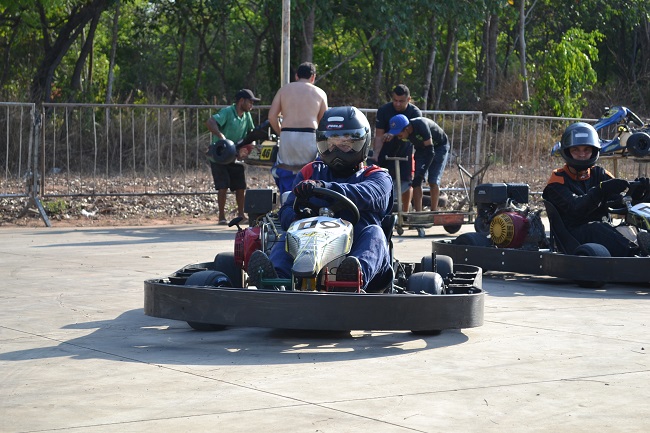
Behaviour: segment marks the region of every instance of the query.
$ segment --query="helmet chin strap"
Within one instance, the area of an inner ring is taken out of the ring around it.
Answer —
[[[352,167],[347,167],[335,168],[331,166],[330,167],[334,176],[340,178],[345,178],[349,177],[355,173],[356,173],[359,167],[359,165]]]

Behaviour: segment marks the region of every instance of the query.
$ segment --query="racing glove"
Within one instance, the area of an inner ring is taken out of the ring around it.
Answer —
[[[304,180],[300,182],[294,187],[292,191],[296,198],[303,199],[307,199],[313,195],[314,188],[323,186],[323,182],[309,179],[308,180]]]
[[[606,199],[616,194],[619,194],[627,189],[629,185],[628,181],[623,179],[619,179],[613,178],[601,182],[599,187],[602,195]]]

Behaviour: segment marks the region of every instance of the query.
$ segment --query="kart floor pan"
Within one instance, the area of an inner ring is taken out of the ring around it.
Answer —
[[[513,272],[522,274],[543,275],[580,281],[593,282],[637,282],[646,283],[650,282],[650,257],[595,257],[568,255],[552,252],[547,250],[533,251],[515,249],[462,245],[457,245],[447,241],[433,241],[433,251],[438,254],[450,256],[457,263],[469,264],[478,266],[487,271]]]
[[[222,325],[289,329],[342,331],[355,330],[398,330],[429,331],[477,327],[483,325],[484,299],[481,270],[475,266],[459,265],[454,270],[462,276],[456,284],[450,284],[450,291],[454,294],[438,295],[330,293],[290,291],[272,291],[241,288],[218,288],[172,284],[169,278],[147,280],[144,284],[144,313],[150,316],[192,322]],[[213,263],[203,263],[191,266],[210,269]]]

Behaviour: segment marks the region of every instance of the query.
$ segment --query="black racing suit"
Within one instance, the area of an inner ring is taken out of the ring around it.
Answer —
[[[606,247],[612,256],[617,257],[633,256],[639,248],[610,224],[609,214],[607,201],[616,197],[604,197],[600,186],[600,182],[614,178],[611,174],[603,168],[598,166],[573,174],[566,165],[564,167],[554,170],[543,192],[543,198],[553,204],[558,211],[566,227],[581,244],[588,243],[597,243]]]

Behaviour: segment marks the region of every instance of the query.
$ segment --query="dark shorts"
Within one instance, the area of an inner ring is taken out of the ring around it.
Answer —
[[[234,163],[223,165],[212,163],[210,165],[215,187],[217,190],[229,188],[231,191],[247,189],[244,164],[239,163]]]

